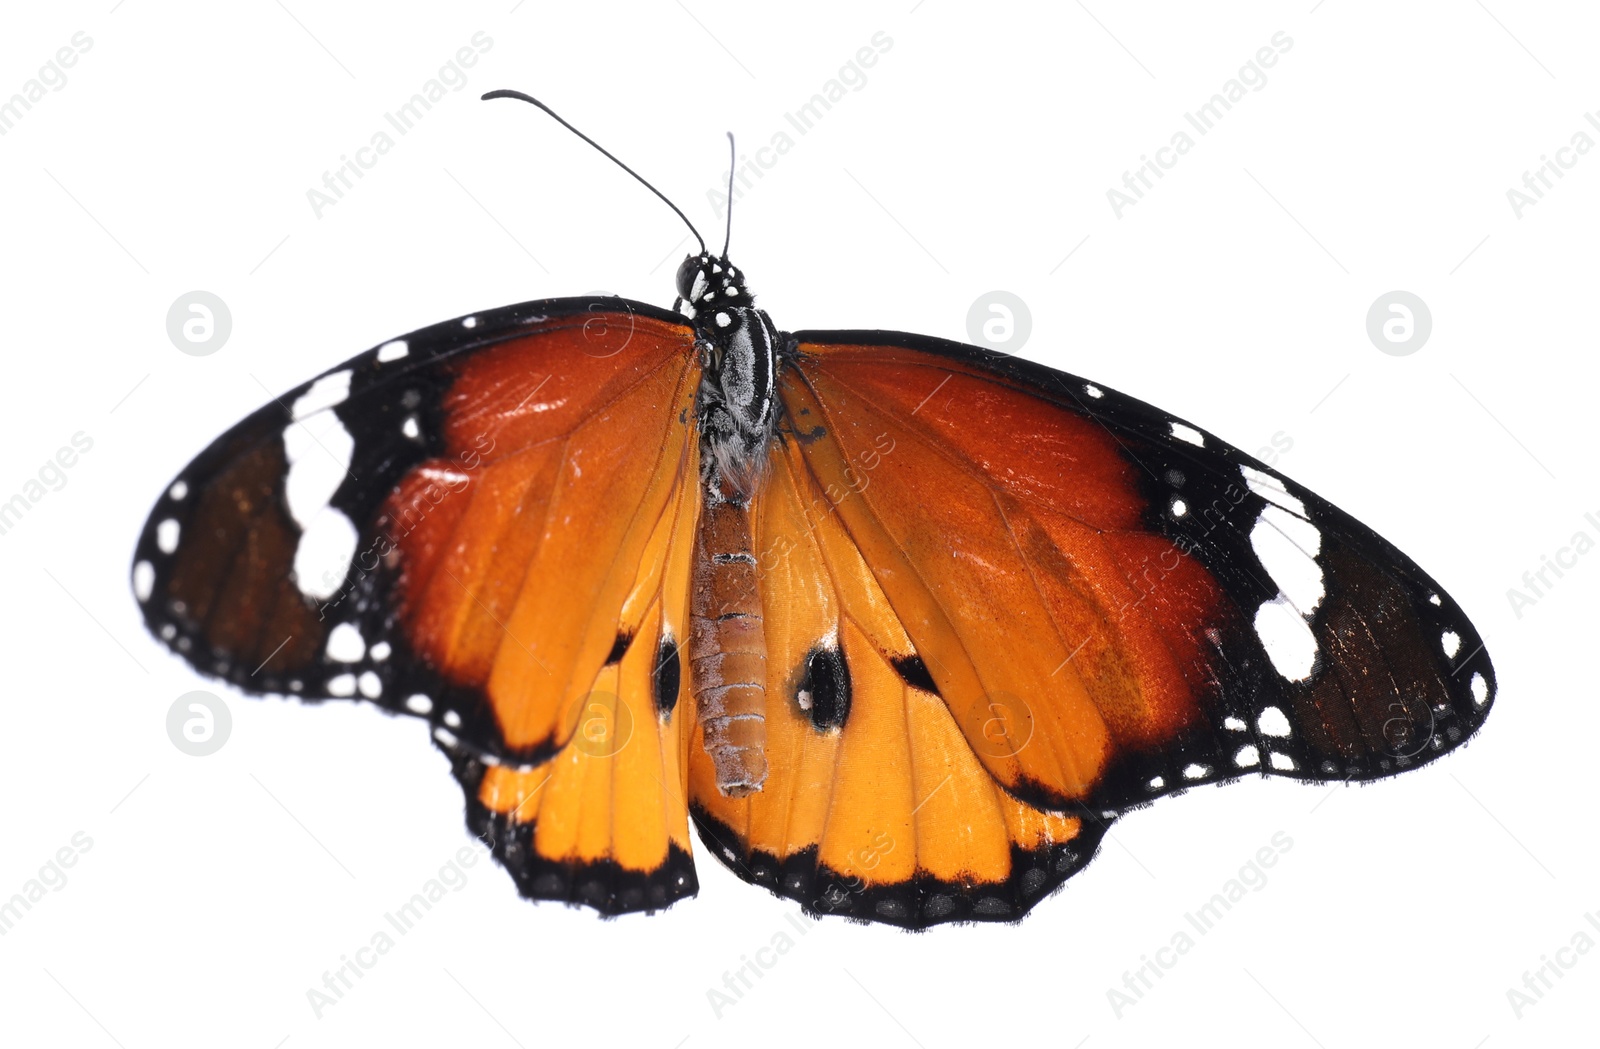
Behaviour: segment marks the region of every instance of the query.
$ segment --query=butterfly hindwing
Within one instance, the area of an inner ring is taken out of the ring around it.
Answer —
[[[707,847],[743,878],[801,902],[808,910],[916,928],[959,920],[1014,920],[1092,857],[1106,824],[1101,819],[1046,812],[1008,794],[987,770],[918,659],[915,649],[820,482],[809,472],[796,441],[777,448],[756,513],[755,547],[767,636],[766,749],[771,773],[761,793],[738,798],[723,797],[697,734],[689,749],[689,793]],[[1004,753],[1009,743],[998,730],[985,742],[989,752]]]
[[[587,905],[606,915],[661,908],[698,891],[690,852],[686,800],[686,750],[694,713],[682,647],[689,615],[690,557],[700,505],[694,444],[678,431],[678,454],[665,456],[651,487],[666,491],[666,504],[635,516],[645,545],[614,559],[632,570],[624,595],[608,623],[613,641],[603,657],[579,660],[579,667],[595,668],[585,688],[575,691],[570,731],[539,764],[513,766],[470,754],[452,740],[442,740],[467,795],[469,827],[486,841],[526,897]],[[494,599],[479,583],[474,583],[478,602]],[[587,562],[606,564],[610,559],[590,556]]]

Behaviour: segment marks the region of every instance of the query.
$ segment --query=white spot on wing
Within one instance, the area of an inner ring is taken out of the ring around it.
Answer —
[[[1227,716],[1224,721],[1224,727],[1231,731],[1245,731],[1247,727],[1246,723],[1240,719],[1232,716]]]
[[[331,507],[323,507],[302,535],[295,553],[294,568],[296,585],[303,594],[318,600],[330,598],[338,591],[343,582],[355,553],[358,540],[356,529],[347,516]]]
[[[1303,614],[1309,616],[1315,611],[1325,595],[1322,571],[1314,556],[1320,552],[1321,536],[1316,527],[1273,504],[1263,508],[1250,534],[1251,545],[1270,578],[1279,587],[1279,594]]]
[[[382,685],[381,680],[375,672],[369,670],[362,673],[358,681],[358,686],[362,695],[370,699],[377,699],[382,694]]]
[[[354,675],[349,673],[344,673],[331,678],[327,683],[327,690],[332,695],[340,697],[347,697],[354,694],[356,686],[356,679]]]
[[[284,431],[285,452],[289,467],[285,483],[285,497],[294,520],[303,530],[328,503],[347,475],[354,451],[354,439],[332,413],[306,423],[292,425]]]
[[[338,662],[353,663],[360,661],[366,653],[366,646],[360,631],[351,623],[339,623],[330,632],[326,646],[326,652],[329,658]]]
[[[1084,388],[1086,394],[1092,398],[1099,399],[1104,397],[1104,392],[1099,388],[1091,384],[1086,384]]]
[[[432,711],[432,703],[430,697],[424,694],[418,693],[407,697],[404,704],[409,711],[424,716]]]
[[[1294,761],[1287,755],[1277,752],[1271,752],[1269,755],[1269,761],[1272,768],[1277,770],[1286,771],[1292,771],[1296,769]]]
[[[1191,763],[1182,770],[1185,778],[1190,779],[1199,779],[1209,775],[1209,769],[1201,765]]]
[[[184,499],[188,492],[188,487],[185,481],[179,480],[172,485],[169,490],[169,496],[176,501],[180,501]]]
[[[1243,464],[1240,469],[1248,487],[1254,494],[1303,518],[1308,516],[1304,503],[1299,499],[1289,493],[1281,480],[1269,474]]]
[[[1482,675],[1475,673],[1470,683],[1470,689],[1477,705],[1482,706],[1487,702],[1489,693],[1486,681]]]
[[[158,547],[163,553],[170,554],[175,551],[180,534],[180,524],[174,519],[169,518],[160,522],[157,527],[156,538]]]
[[[1291,725],[1282,710],[1275,706],[1268,706],[1261,711],[1257,725],[1260,732],[1265,735],[1280,737],[1287,737],[1291,735]]]
[[[462,326],[469,329],[475,328],[477,325],[477,318],[474,316],[470,316],[463,319]]]
[[[1170,425],[1172,436],[1199,447],[1204,447],[1204,439],[1202,434],[1197,430],[1185,424],[1173,421]]]
[[[133,582],[136,595],[141,602],[148,600],[153,590],[154,574],[153,566],[147,561],[140,560],[134,567],[133,574]]]
[[[394,340],[379,347],[377,354],[377,360],[384,363],[403,358],[408,355],[409,350],[408,343],[404,340]]]
[[[1441,639],[1443,650],[1448,657],[1454,658],[1460,650],[1460,637],[1454,631],[1445,631]]]
[[[351,375],[350,370],[343,370],[318,379],[295,401],[292,411],[293,420],[300,421],[319,411],[338,405],[348,397]]]
[[[1238,750],[1233,759],[1236,766],[1243,768],[1257,766],[1260,760],[1258,749],[1253,745],[1245,745]]]
[[[1264,602],[1257,611],[1253,626],[1277,672],[1288,681],[1303,681],[1310,677],[1317,651],[1317,643],[1305,619],[1280,595],[1274,599]]]

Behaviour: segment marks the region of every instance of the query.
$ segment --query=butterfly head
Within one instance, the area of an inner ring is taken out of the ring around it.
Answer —
[[[678,298],[677,310],[691,320],[704,308],[749,307],[753,305],[753,296],[744,282],[744,274],[722,257],[708,253],[687,256],[678,268],[676,279]]]

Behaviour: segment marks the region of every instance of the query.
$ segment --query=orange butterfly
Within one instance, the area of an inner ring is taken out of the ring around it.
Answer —
[[[185,468],[156,505],[136,549],[133,580],[149,628],[197,669],[248,690],[317,699],[354,696],[427,721],[466,792],[468,820],[528,897],[587,905],[607,915],[665,907],[698,890],[688,825],[739,876],[818,912],[915,928],[956,920],[1015,920],[1089,861],[1115,818],[1164,794],[1256,773],[1316,781],[1378,778],[1424,764],[1467,739],[1488,715],[1495,675],[1472,624],[1428,576],[1373,532],[1265,465],[1194,426],[1110,389],[1022,360],[922,336],[877,331],[784,333],[755,305],[743,272],[703,243],[679,268],[674,312],[616,298],[546,300],[489,311],[421,330],[357,356],[240,422]]]

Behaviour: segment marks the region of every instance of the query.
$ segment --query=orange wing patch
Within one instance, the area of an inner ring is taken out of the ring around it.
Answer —
[[[1090,421],[955,362],[897,359],[894,348],[803,347],[804,376],[789,372],[783,390],[808,468],[839,494],[837,514],[863,551],[962,729],[990,772],[1013,793],[1052,808],[1087,799],[1117,749],[1166,740],[1199,718],[1202,666],[1198,624],[1215,621],[1224,606],[1221,593],[1205,569],[1141,526],[1138,482],[1110,434]],[[997,755],[981,739],[994,706],[1014,710],[1031,730],[1028,747]],[[882,463],[867,471],[859,465],[875,455]]]
[[[661,908],[698,891],[688,836],[685,751],[693,710],[689,681],[677,653],[688,622],[690,560],[699,504],[692,444],[681,456],[677,482],[667,508],[649,534],[631,586],[620,606],[619,658],[609,660],[595,673],[575,706],[574,725],[565,743],[542,765],[512,767],[479,759],[457,759],[457,773],[469,795],[469,824],[487,839],[526,897],[581,903],[608,915]]]
[[[810,475],[795,442],[788,442],[774,453],[772,473],[757,506],[757,542],[768,650],[767,754],[771,773],[761,793],[736,799],[722,796],[697,738],[689,744],[689,796],[703,835],[716,853],[741,876],[822,913],[834,913],[915,927],[951,920],[1004,920],[1016,918],[1092,857],[1104,825],[1083,826],[1079,817],[1037,809],[1009,795],[996,781],[938,693],[912,683],[917,650],[826,493]],[[1003,712],[998,730],[981,737],[998,758],[1010,747]]]
[[[446,454],[421,465],[397,487],[379,524],[395,538],[388,556],[399,571],[400,614],[412,646],[456,686],[482,696],[505,752],[535,761],[567,744],[602,665],[621,639],[639,633],[645,608],[634,595],[641,571],[660,573],[661,522],[673,520],[693,444],[689,436],[698,369],[686,329],[621,315],[610,320],[635,325],[625,350],[572,367],[590,343],[586,327],[541,334],[537,340],[514,340],[476,355],[463,367],[445,401]]]

